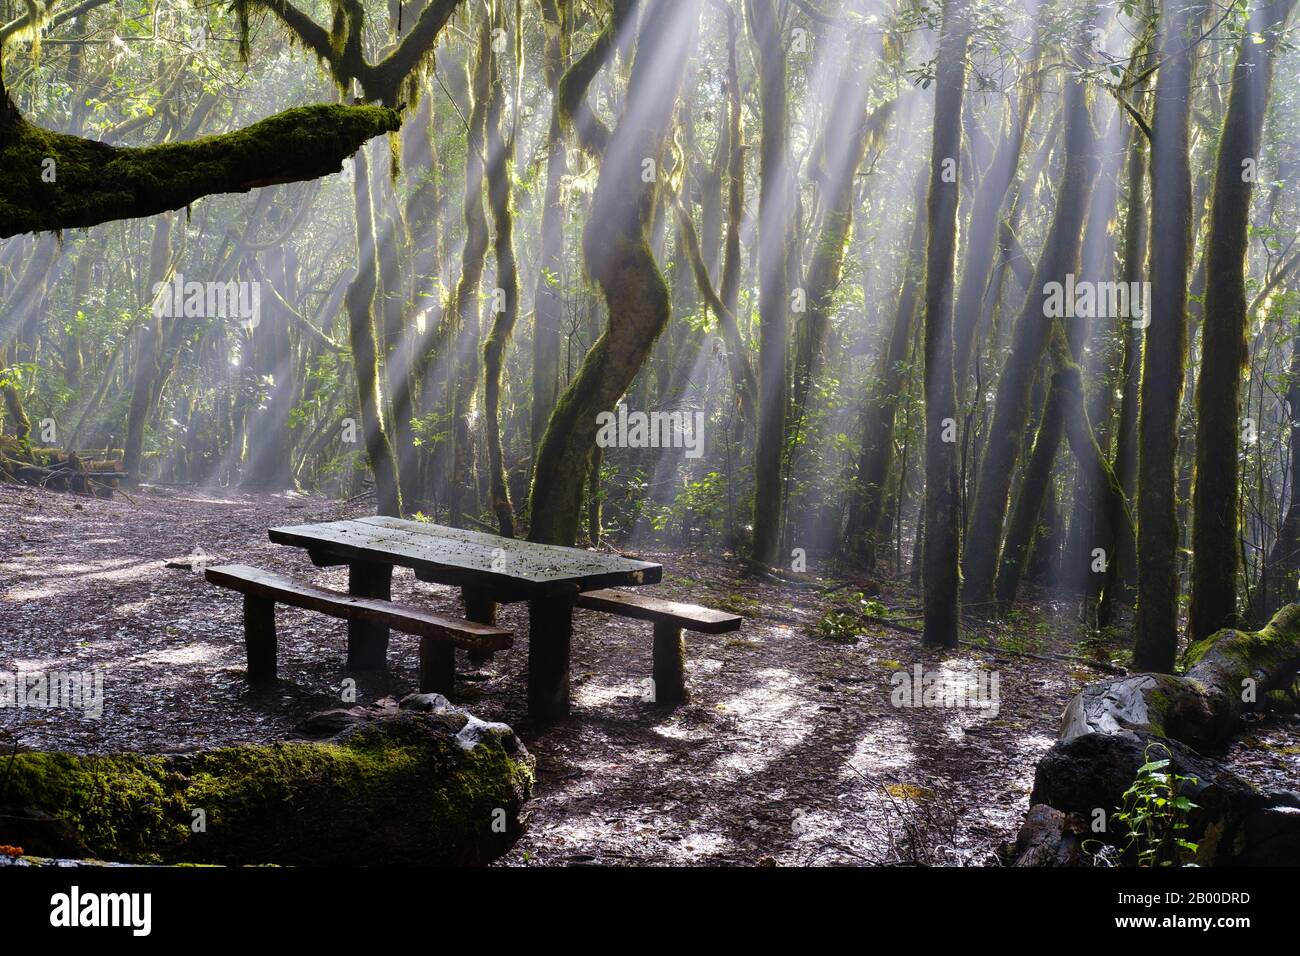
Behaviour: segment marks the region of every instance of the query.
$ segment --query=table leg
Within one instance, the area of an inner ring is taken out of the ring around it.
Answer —
[[[685,679],[685,644],[682,628],[661,621],[655,623],[653,629],[653,678],[656,704],[674,706],[690,701]]]
[[[351,619],[348,623],[348,656],[347,665],[350,670],[385,670],[390,629],[385,625]],[[391,599],[392,565],[363,562],[354,562],[349,565],[349,593],[356,596]]]
[[[247,672],[249,681],[266,681],[276,679],[277,657],[277,639],[275,627],[275,602],[246,593],[243,599],[244,611],[243,615],[248,665]]]
[[[492,598],[489,592],[469,587],[463,587],[462,595],[466,619],[472,622],[494,626],[496,622],[497,604]],[[468,659],[471,664],[481,665],[491,660],[493,656],[493,651],[468,651]]]
[[[552,720],[566,717],[569,713],[569,671],[572,624],[573,597],[565,596],[531,600],[529,605],[530,615],[528,681],[529,716],[539,720]]]
[[[448,641],[426,636],[421,638],[420,649],[420,690],[421,694],[432,693],[440,693],[448,697],[453,693],[455,681],[455,664],[454,645]]]

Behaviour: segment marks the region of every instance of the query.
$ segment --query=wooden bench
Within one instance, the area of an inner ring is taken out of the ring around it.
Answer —
[[[738,631],[742,620],[740,616],[695,605],[680,603],[631,592],[611,589],[603,589],[579,593],[576,602],[577,607],[653,622],[653,682],[656,703],[672,706],[689,701],[689,695],[685,682],[685,641],[682,630],[713,634]]]
[[[277,603],[316,611],[339,618],[372,622],[420,637],[420,692],[451,693],[455,681],[454,654],[456,646],[474,652],[511,648],[514,639],[510,631],[449,617],[379,598],[356,596],[303,584],[263,570],[236,563],[205,568],[206,581],[244,594],[244,622],[249,680],[275,680],[277,647],[274,608]]]

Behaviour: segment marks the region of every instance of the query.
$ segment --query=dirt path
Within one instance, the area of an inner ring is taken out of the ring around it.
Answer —
[[[575,612],[573,719],[551,728],[533,726],[525,716],[526,637],[480,670],[463,674],[457,696],[482,717],[510,722],[539,759],[539,784],[528,832],[503,863],[791,864],[908,861],[951,864],[992,862],[997,844],[1012,837],[1026,808],[1034,763],[1054,738],[1056,717],[1075,690],[1097,672],[980,649],[923,657],[917,637],[875,628],[851,645],[809,636],[810,626],[845,594],[745,580],[717,554],[639,553],[666,566],[661,594],[735,610],[750,617],[738,635],[687,636],[692,703],[668,715],[643,700],[650,671],[649,626],[583,611]],[[245,683],[239,596],[209,586],[191,572],[164,569],[163,560],[193,553],[256,564],[345,589],[345,569],[314,570],[301,552],[269,544],[266,527],[366,513],[367,508],[302,496],[250,496],[155,488],[109,502],[0,485],[0,671],[103,668],[107,673],[103,719],[51,710],[0,710],[0,725],[30,749],[163,751],[286,737],[312,711],[342,705],[344,623],[293,609],[279,609],[281,682],[274,690],[250,691]],[[974,683],[981,668],[999,677],[998,711],[893,707],[891,676],[918,663],[956,683]],[[414,690],[415,639],[394,634],[388,677],[358,680],[358,704]],[[394,576],[394,597],[458,612],[456,590],[423,584],[401,569]],[[1031,615],[1016,634],[1039,651],[1068,650],[1069,614],[1059,611],[1060,633]],[[526,636],[526,610],[512,604],[500,619]],[[887,592],[880,600],[894,608],[910,598]]]

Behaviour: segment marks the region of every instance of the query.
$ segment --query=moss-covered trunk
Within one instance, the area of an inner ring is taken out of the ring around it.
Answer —
[[[395,454],[384,423],[379,394],[379,359],[374,314],[379,266],[371,198],[369,166],[363,149],[356,154],[353,184],[358,256],[357,272],[345,293],[349,338],[352,349],[358,399],[358,414],[367,455],[375,480],[378,512],[385,515],[401,516],[401,501]]]
[[[415,865],[487,863],[510,847],[521,831],[520,809],[532,790],[533,760],[506,725],[484,723],[435,695],[407,698],[401,711],[370,720],[334,711],[322,721],[346,726],[332,741],[235,746],[182,755],[19,753],[7,767],[5,791],[0,796],[0,843],[21,847],[28,855],[85,858],[142,863],[200,863],[234,865]]]
[[[1246,260],[1253,178],[1243,174],[1243,158],[1258,157],[1278,38],[1296,0],[1262,0],[1251,13],[1248,28],[1239,44],[1228,105],[1219,143],[1205,256],[1206,280],[1201,369],[1196,400],[1196,465],[1193,492],[1191,595],[1187,630],[1197,640],[1237,623],[1236,595],[1240,568],[1239,511],[1241,380],[1246,358],[1247,293]]]
[[[778,562],[785,505],[784,460],[789,397],[788,361],[791,300],[789,278],[795,196],[788,136],[786,53],[787,38],[783,35],[775,0],[748,0],[747,7],[758,59],[761,114],[759,161],[760,165],[758,298],[759,312],[758,412],[754,453],[753,560],[770,566]]]
[[[1142,332],[1132,327],[1124,339],[1118,386],[1120,393],[1119,413],[1115,426],[1113,471],[1117,478],[1125,501],[1133,500],[1136,484],[1138,410],[1143,341]],[[1147,165],[1145,136],[1134,122],[1130,135],[1121,281],[1127,284],[1140,281],[1147,242],[1147,206],[1144,195]],[[1109,626],[1117,617],[1120,603],[1131,606],[1136,577],[1136,539],[1130,538],[1120,541],[1107,566],[1106,577],[1098,609],[1097,624],[1102,628]],[[1108,517],[1112,527],[1116,526],[1121,516],[1113,510]],[[1149,64],[1149,54],[1142,62]]]
[[[583,240],[587,268],[602,290],[608,310],[608,324],[556,406],[536,460],[530,499],[531,541],[571,545],[577,539],[582,497],[598,426],[597,414],[611,409],[631,384],[671,315],[669,294],[648,242],[652,214],[659,197],[659,164],[671,123],[686,58],[697,31],[700,0],[651,0],[643,15],[622,119],[609,139]]]
[[[925,444],[925,524],[923,548],[924,578],[924,643],[931,646],[956,647],[959,639],[959,548],[960,528],[956,430],[957,419],[953,345],[953,287],[959,196],[962,104],[967,72],[966,56],[972,25],[967,0],[946,0],[936,64],[935,103],[929,188],[927,201],[928,235],[926,257],[924,348]]]
[[[462,251],[461,272],[449,311],[454,318],[458,332],[456,339],[456,357],[449,384],[452,401],[451,444],[451,472],[448,490],[448,522],[455,527],[463,526],[466,509],[466,494],[471,491],[472,435],[470,424],[478,378],[480,287],[489,241],[489,235],[484,206],[484,184],[486,176],[486,121],[492,63],[491,23],[485,17],[481,24],[470,86],[472,100],[468,122],[466,156],[466,181],[463,207],[466,237]]]
[[[492,211],[494,230],[493,242],[498,293],[494,297],[494,318],[484,346],[485,394],[484,406],[486,426],[491,506],[502,535],[513,538],[515,532],[513,506],[511,501],[501,434],[500,407],[502,368],[505,351],[510,341],[518,314],[519,284],[514,250],[512,205],[511,201],[514,134],[502,135],[504,92],[499,61],[494,53],[491,89],[486,119],[489,162],[487,174],[489,204]],[[504,30],[504,18],[501,3],[497,2],[494,18],[497,29]]]
[[[1157,76],[1151,155],[1150,313],[1144,349],[1139,428],[1138,497],[1138,600],[1134,663],[1141,670],[1168,672],[1173,669],[1178,633],[1179,591],[1177,545],[1180,531],[1176,513],[1176,475],[1179,408],[1183,390],[1187,341],[1187,277],[1192,248],[1192,205],[1188,129],[1195,58],[1194,44],[1204,5],[1189,6],[1181,0],[1169,0],[1162,8],[1159,48],[1162,65]]]

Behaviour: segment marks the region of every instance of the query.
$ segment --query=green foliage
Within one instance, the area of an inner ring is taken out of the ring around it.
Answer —
[[[1168,748],[1158,743],[1149,745],[1144,752],[1145,763],[1139,768],[1132,784],[1123,796],[1122,808],[1114,814],[1113,819],[1123,824],[1128,830],[1124,851],[1135,853],[1139,866],[1175,866],[1194,857],[1198,847],[1182,835],[1189,829],[1188,814],[1197,806],[1185,795],[1179,792],[1183,784],[1196,783],[1196,778],[1182,775],[1170,770],[1171,756],[1152,760],[1152,751],[1160,748],[1169,756]]]
[[[858,591],[852,598],[849,604],[839,606],[825,613],[815,624],[812,632],[814,636],[837,643],[852,644],[867,624],[873,620],[885,617],[888,610],[885,605],[876,599],[870,598]]]

